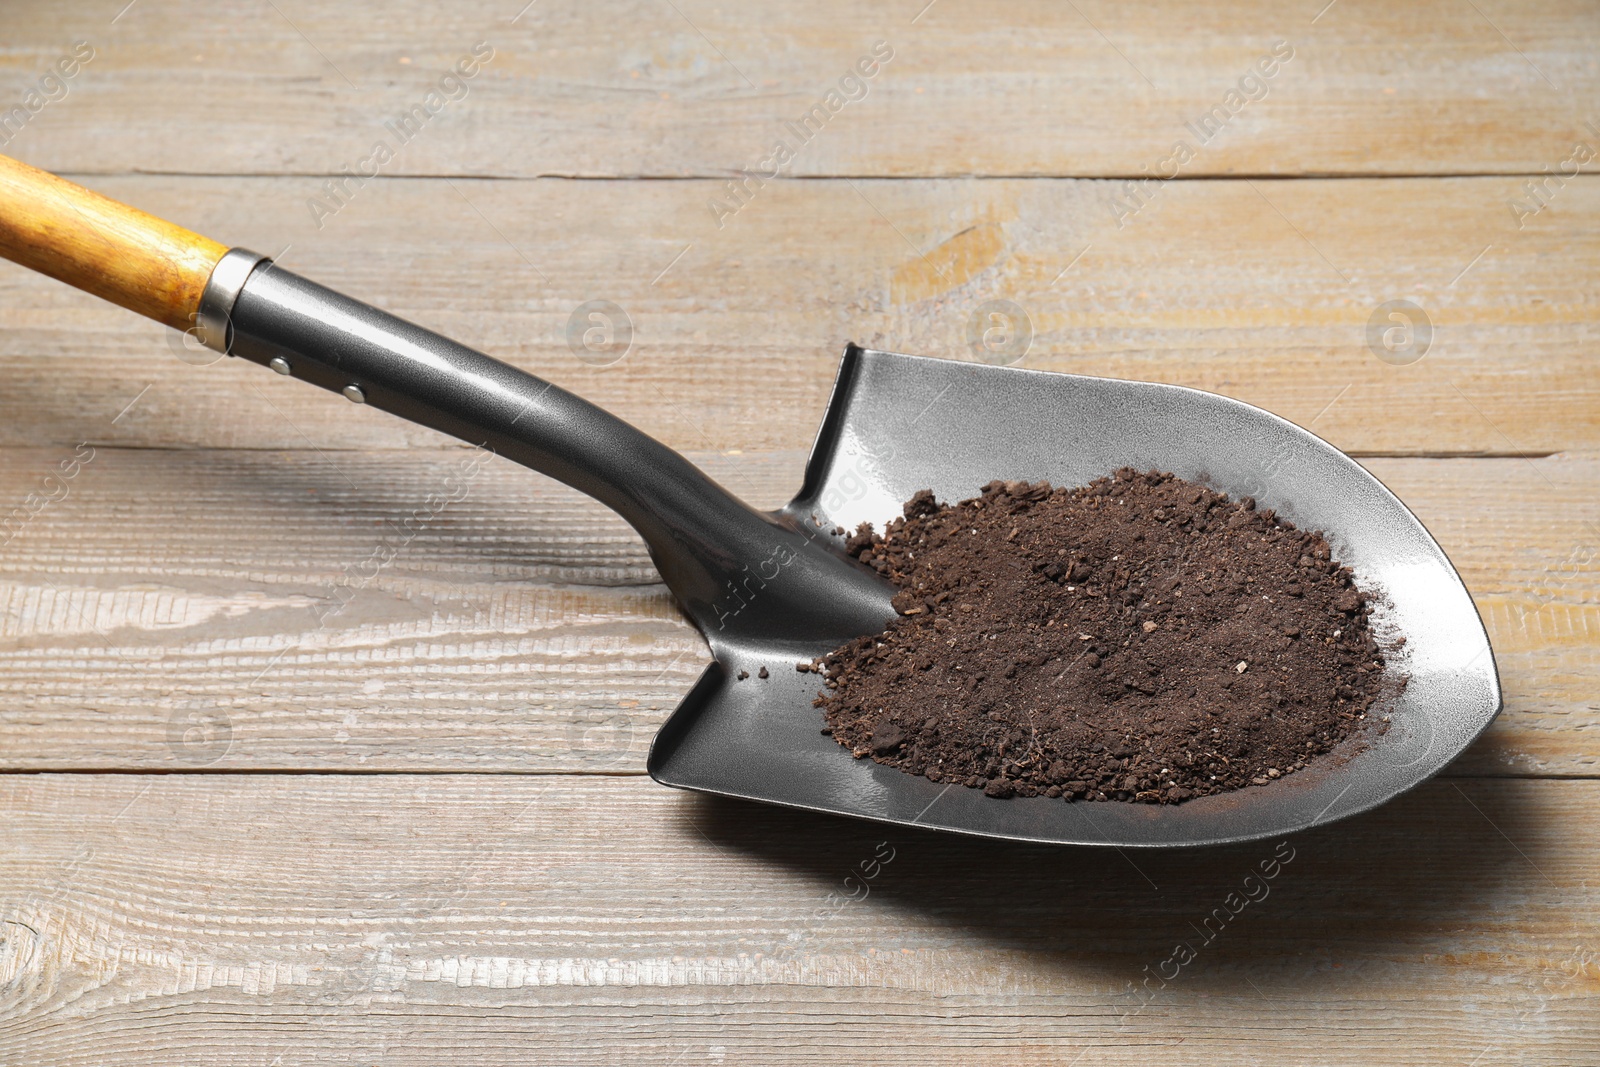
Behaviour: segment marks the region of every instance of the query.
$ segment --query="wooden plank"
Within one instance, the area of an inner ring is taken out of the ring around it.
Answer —
[[[1593,372],[1600,179],[1547,180],[1600,140],[1593,0],[1235,3],[805,5],[750,13],[691,0],[556,4],[111,4],[7,11],[0,120],[79,39],[95,54],[20,131],[0,126],[0,149],[119,197],[427,324],[588,396],[684,451],[753,504],[772,506],[792,493],[845,340],[965,360],[981,304],[1007,299],[1026,309],[1034,338],[1021,366],[1193,384],[1269,407],[1356,453],[1428,522],[1471,586],[1496,648],[1508,709],[1449,773],[1379,811],[1290,841],[1169,855],[1019,848],[692,797],[641,777],[647,741],[704,663],[704,644],[676,613],[633,533],[594,502],[505,464],[466,475],[467,497],[429,511],[469,454],[439,436],[240,364],[191,365],[156,327],[0,263],[0,1064],[619,1063],[1211,1064],[1258,1061],[1261,1047],[1316,1048],[1319,1064],[1588,1064],[1600,1042],[1600,777],[1593,744],[1600,593],[1600,379]],[[323,182],[371,155],[375,141],[480,39],[496,50],[479,74],[343,204]],[[727,186],[881,38],[895,55],[771,183]],[[601,298],[627,309],[634,345],[620,362],[594,367],[567,342],[575,308]],[[1417,363],[1386,363],[1367,332],[1381,305],[1403,298],[1426,309],[1432,346]],[[1295,55],[1205,143],[1192,127],[1280,37]],[[1180,137],[1196,147],[1174,182],[1129,182],[1163,166]]]
[[[29,161],[51,169],[217,173],[331,173],[369,158],[379,139],[395,149],[384,173],[519,176],[708,175],[759,167],[781,136],[796,150],[789,172],[800,175],[1130,175],[1157,168],[1181,138],[1197,149],[1184,174],[1469,173],[1553,169],[1594,120],[1600,23],[1582,0],[1304,4],[1179,2],[1042,5],[1013,0],[977,5],[907,3],[884,9],[831,0],[766,13],[760,20],[701,0],[531,6],[511,0],[323,6],[295,0],[225,9],[191,0],[172,4],[55,6],[12,13],[2,66],[11,106],[80,38],[95,47],[94,58],[13,139]],[[425,99],[479,41],[494,54],[408,141],[386,127]],[[784,123],[799,124],[882,40],[894,57],[802,141]],[[1216,107],[1228,121],[1206,141],[1194,129]],[[1276,51],[1286,58],[1268,79],[1244,82]]]
[[[456,477],[470,452],[192,452],[101,448],[32,517],[11,518],[0,575],[0,765],[8,768],[333,769],[641,772],[649,738],[707,661],[705,647],[672,606],[636,536],[599,504],[506,462],[483,465],[465,482],[466,497],[434,513],[423,504]],[[1488,624],[1506,690],[1507,711],[1458,767],[1470,774],[1593,775],[1598,767],[1587,735],[1600,721],[1594,701],[1600,570],[1593,487],[1600,478],[1600,453],[1541,459],[1386,459],[1367,462],[1427,523],[1461,570]],[[694,456],[716,478],[758,506],[777,506],[799,487],[804,456],[799,453]],[[10,507],[41,487],[62,456],[50,450],[0,449],[0,499]]]
[[[701,182],[391,182],[371,187],[318,233],[305,211],[306,184],[296,179],[94,178],[101,190],[235,243],[279,253],[286,266],[474,345],[580,393],[678,448],[783,450],[807,447],[824,408],[840,349],[849,340],[928,355],[976,359],[968,332],[987,300],[1010,300],[1026,310],[1035,336],[1020,366],[1189,384],[1260,404],[1362,454],[1539,453],[1600,446],[1600,382],[1585,344],[1600,327],[1589,281],[1600,273],[1600,177],[1573,182],[1518,231],[1512,178],[1184,183],[1166,188],[1119,229],[1113,183],[1070,181],[797,182],[771,187],[719,231],[704,206],[718,185]],[[168,345],[177,335],[8,264],[0,264],[0,365],[8,385],[0,399],[0,444],[287,448],[434,447],[440,436],[236,362],[191,367]],[[620,304],[632,325],[632,351],[607,367],[580,360],[568,340],[579,305],[599,298]],[[1390,300],[1412,300],[1431,322],[1430,348],[1418,363],[1392,366],[1369,348],[1369,323]]]
[[[1600,781],[1436,781],[1374,813],[1284,841],[1174,854],[1019,847],[692,797],[639,779],[441,776],[0,775],[6,1025],[0,1029],[0,1056],[7,1064],[344,1062],[424,1065],[450,1057],[527,1062],[859,1063],[865,1047],[874,1062],[1059,1064],[1081,1054],[1108,1065],[1234,1062],[1269,1040],[1315,1045],[1324,1064],[1561,1064],[1584,1062],[1600,1040],[1596,947],[1600,940]],[[1169,963],[1179,942],[1196,952],[1181,968]]]

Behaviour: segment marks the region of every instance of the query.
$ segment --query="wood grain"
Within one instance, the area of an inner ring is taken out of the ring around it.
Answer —
[[[1512,178],[1185,183],[1165,189],[1121,229],[1111,207],[1115,183],[1071,181],[796,182],[770,187],[719,231],[704,206],[713,182],[403,181],[369,187],[318,232],[305,212],[303,179],[93,178],[105,193],[187,221],[230,242],[279,256],[286,267],[480,348],[587,397],[681,450],[786,450],[809,447],[847,340],[932,356],[973,359],[968,326],[986,300],[1009,299],[1028,311],[1035,335],[1022,367],[1174,382],[1224,393],[1268,408],[1357,453],[1540,453],[1600,447],[1600,381],[1587,344],[1600,330],[1590,279],[1600,275],[1600,177],[1572,182],[1520,230],[1506,202],[1517,193]],[[193,367],[173,335],[51,282],[10,267],[0,270],[0,301],[13,327],[0,333],[0,444],[287,448],[437,447],[449,439],[233,361]],[[615,365],[592,367],[575,356],[566,334],[577,307],[596,298],[620,304],[633,324],[633,350]],[[1391,366],[1368,348],[1368,324],[1382,303],[1403,298],[1421,306],[1432,323],[1431,347],[1418,363]]]
[[[0,766],[15,769],[307,769],[640,772],[650,737],[707,662],[705,646],[672,606],[636,536],[605,508],[534,473],[500,461],[479,471],[466,499],[399,532],[466,457],[464,450],[358,453],[101,450],[34,517],[14,517],[0,563]],[[1600,454],[1536,460],[1382,459],[1367,464],[1429,524],[1473,591],[1490,632],[1507,695],[1505,713],[1456,769],[1469,774],[1592,775],[1600,769],[1587,735],[1600,726],[1595,635],[1600,629],[1600,526],[1593,506]],[[803,453],[694,457],[720,481],[759,506],[777,506],[799,487]],[[60,460],[51,450],[8,450],[15,472],[0,472],[0,501],[27,499]]]
[[[3,1001],[0,1056],[7,1064],[223,1064],[500,1062],[545,1063],[1011,1063],[1206,1064],[1249,1045],[1316,1046],[1318,1064],[1585,1063],[1597,1031],[1600,782],[1439,781],[1361,818],[1290,839],[1198,852],[1128,853],[1020,847],[703,799],[630,778],[45,775],[0,777]],[[1257,898],[1203,939],[1201,924],[1254,874]],[[1170,983],[1140,988],[1182,941],[1198,952]],[[1286,858],[1264,882],[1261,863]]]
[[[451,441],[266,373],[184,348],[172,331],[0,262],[0,1064],[30,1065],[820,1064],[1213,1066],[1225,1063],[1519,1067],[1591,1064],[1600,1041],[1600,780],[1594,745],[1600,619],[1600,375],[1595,374],[1600,178],[1555,178],[1600,137],[1600,26],[1591,0],[1137,2],[730,5],[652,0],[350,4],[113,1],[8,8],[0,60],[0,149],[416,320],[566,386],[685,451],[752,503],[774,505],[793,492],[844,341],[970,360],[969,323],[987,300],[1015,301],[1033,324],[1025,367],[1177,382],[1262,404],[1356,453],[1423,518],[1461,569],[1492,636],[1508,704],[1493,729],[1442,777],[1370,814],[1293,839],[1294,860],[1211,942],[1200,928],[1276,844],[1162,854],[1019,848],[708,800],[659,788],[639,774],[649,736],[699,672],[705,647],[672,607],[636,537],[597,504],[510,465],[485,467],[468,494],[406,537],[396,531],[463,455]],[[730,185],[882,39],[895,53],[770,182]],[[574,309],[599,298],[625,308],[635,343],[616,365],[588,366],[566,341]],[[1368,325],[1395,299],[1420,305],[1433,331],[1423,359],[1393,366],[1369,346]],[[1295,53],[1214,137],[1192,129],[1281,38]],[[1149,999],[1139,991],[1185,940],[1199,956]],[[480,41],[495,51],[458,93],[440,79]],[[451,95],[404,144],[389,123]],[[1172,182],[1148,182],[1182,139],[1195,150]],[[396,149],[372,181],[348,180],[382,141]],[[88,50],[79,72],[57,85],[43,77]]]
[[[1207,0],[1032,2],[854,4],[832,0],[749,14],[702,0],[559,3],[475,0],[441,6],[410,0],[392,5],[216,4],[187,0],[119,11],[120,3],[13,12],[0,67],[15,99],[78,37],[98,49],[64,98],[43,108],[16,136],[13,150],[46,169],[331,175],[368,158],[379,139],[398,148],[384,174],[608,177],[722,175],[757,166],[795,123],[883,40],[895,57],[797,153],[787,172],[800,176],[1133,175],[1158,168],[1181,137],[1199,149],[1184,175],[1530,173],[1557,166],[1578,138],[1593,142],[1600,21],[1583,0],[1384,3],[1377,0],[1212,3]],[[479,41],[495,49],[493,60],[404,145],[386,126],[438,89],[441,77]],[[1295,53],[1215,137],[1202,144],[1187,125],[1221,104],[1280,39]]]
[[[0,154],[0,256],[180,331],[193,327],[204,287],[226,247],[167,221]]]

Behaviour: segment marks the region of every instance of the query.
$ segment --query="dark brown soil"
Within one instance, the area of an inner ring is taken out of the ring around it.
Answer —
[[[1078,489],[1052,489],[1047,483],[993,482],[977,498],[949,506],[920,491],[880,536],[865,525],[848,541],[849,551],[897,584],[899,619],[883,634],[860,638],[820,661],[827,687],[817,700],[834,738],[854,753],[932,780],[982,788],[992,797],[1043,796],[1168,803],[1273,781],[1335,747],[1358,729],[1386,684],[1384,658],[1368,624],[1371,606],[1319,533],[1303,531],[1247,498],[1238,501],[1168,474],[1125,469]]]

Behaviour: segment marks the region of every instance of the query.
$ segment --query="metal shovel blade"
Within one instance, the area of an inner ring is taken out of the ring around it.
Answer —
[[[1047,480],[1057,486],[1079,486],[1124,466],[1168,471],[1239,498],[1248,494],[1302,527],[1324,531],[1336,555],[1381,602],[1373,618],[1380,636],[1407,638],[1389,663],[1410,679],[1402,695],[1380,711],[1393,717],[1387,733],[1367,733],[1295,774],[1262,786],[1166,806],[1035,798],[995,799],[963,786],[942,785],[852,755],[821,731],[817,675],[797,672],[795,663],[832,650],[816,643],[711,639],[717,658],[654,739],[648,773],[666,785],[871,820],[1037,842],[1146,847],[1219,844],[1286,834],[1370,809],[1417,785],[1447,765],[1489,725],[1502,705],[1493,653],[1473,602],[1447,557],[1414,515],[1378,480],[1339,450],[1299,427],[1246,403],[1183,387],[1030,371],[848,348],[800,493],[783,511],[798,522],[851,529],[865,520],[881,528],[918,489],[931,488],[941,501],[965,500],[993,479]]]

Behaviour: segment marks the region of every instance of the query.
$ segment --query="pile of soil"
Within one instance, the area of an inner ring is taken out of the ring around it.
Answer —
[[[898,585],[897,618],[885,633],[859,638],[806,668],[823,672],[827,688],[817,697],[832,737],[854,753],[929,779],[980,788],[992,797],[1044,796],[1167,803],[1272,782],[1350,738],[1386,687],[1385,661],[1369,625],[1371,605],[1320,533],[1302,530],[1247,498],[1238,501],[1170,474],[1124,469],[1078,489],[1053,489],[1048,483],[992,482],[977,497],[950,506],[920,491],[881,535],[865,524],[847,542],[848,551]]]

